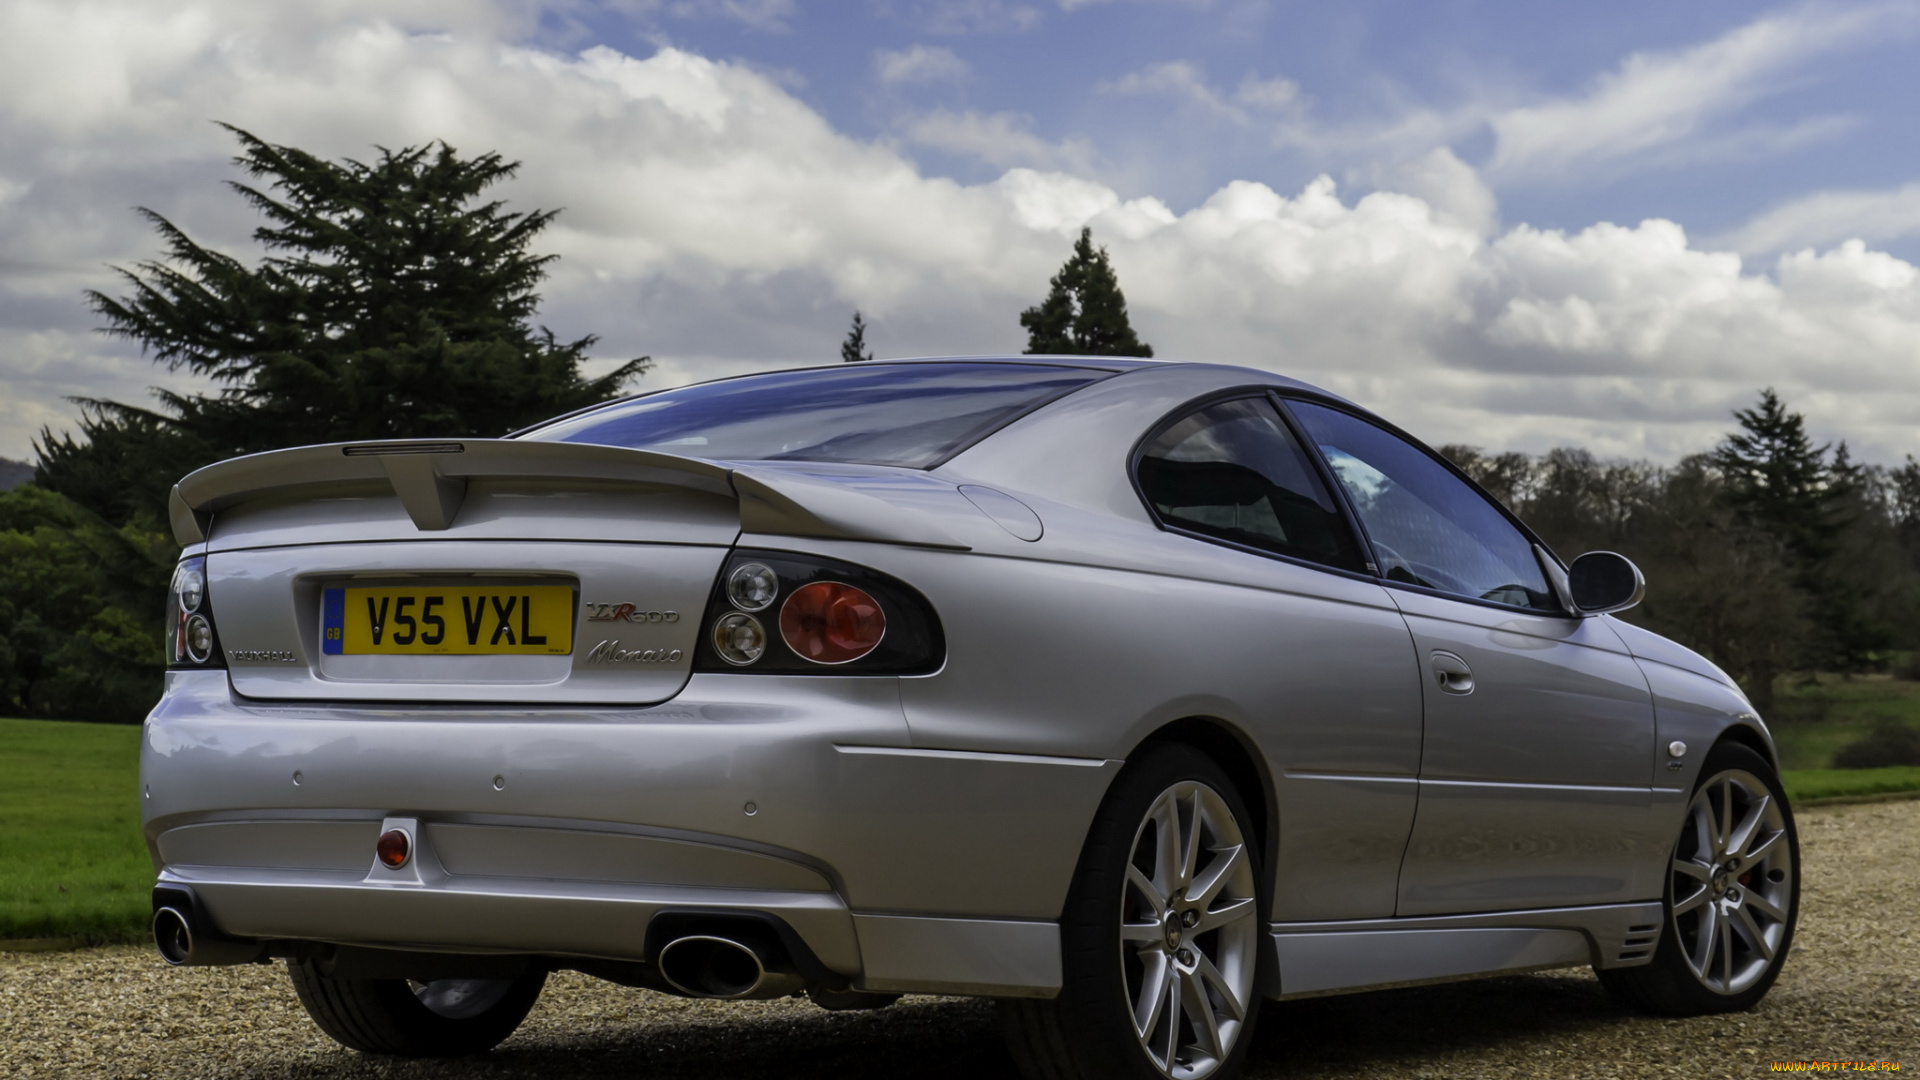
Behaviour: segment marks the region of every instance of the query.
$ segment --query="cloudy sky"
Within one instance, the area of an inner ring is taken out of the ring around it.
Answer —
[[[598,332],[605,362],[648,353],[659,361],[643,387],[830,359],[856,306],[882,356],[1019,351],[1018,310],[1038,300],[1083,224],[1111,251],[1141,334],[1164,358],[1236,362],[1295,374],[1370,404],[1426,438],[1536,451],[1562,443],[1665,461],[1709,446],[1762,385],[1776,386],[1824,438],[1846,438],[1867,461],[1920,453],[1920,96],[1920,4],[1652,2],[1123,0],[425,0],[0,0],[0,456],[26,458],[40,426],[70,427],[73,394],[142,401],[149,385],[183,382],[94,330],[80,294],[157,249],[132,207],[150,206],[211,244],[250,259],[251,216],[224,187],[234,146],[214,120],[335,158],[442,138],[466,153],[497,149],[525,165],[505,194],[516,208],[565,208],[542,245],[560,256],[541,317],[564,337]]]

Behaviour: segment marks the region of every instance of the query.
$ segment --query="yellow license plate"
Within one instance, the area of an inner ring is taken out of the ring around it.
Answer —
[[[328,654],[570,654],[574,615],[574,593],[568,586],[513,586],[435,587],[404,586],[369,588],[330,588],[323,591],[322,651]]]

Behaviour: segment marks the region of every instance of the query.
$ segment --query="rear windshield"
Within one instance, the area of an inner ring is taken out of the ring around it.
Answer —
[[[926,468],[938,464],[1024,412],[1112,374],[1108,371],[1040,364],[962,363],[862,364],[842,368],[797,370],[723,380],[664,391],[570,417],[526,434],[524,439],[613,445],[715,460],[810,460]]]

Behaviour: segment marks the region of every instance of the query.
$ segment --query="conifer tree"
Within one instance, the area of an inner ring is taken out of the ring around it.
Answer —
[[[1773,388],[1766,388],[1755,407],[1734,411],[1741,430],[1728,434],[1710,458],[1725,479],[1729,503],[1757,525],[1770,531],[1803,558],[1818,558],[1834,529],[1829,513],[1833,475],[1827,464],[1828,445],[1815,446],[1806,432],[1802,415],[1788,411]]]
[[[579,370],[595,337],[563,342],[530,322],[540,300],[536,288],[554,258],[527,251],[555,211],[511,212],[483,195],[519,168],[493,152],[465,158],[444,143],[382,151],[372,162],[331,162],[228,126],[242,147],[236,162],[253,182],[229,185],[267,220],[252,236],[267,252],[255,265],[203,246],[158,212],[139,211],[161,236],[164,256],[121,271],[127,295],[86,294],[106,333],[138,342],[156,362],[211,378],[220,388],[211,395],[158,391],[159,410],[100,400],[84,401],[83,441],[42,431],[40,481],[113,520],[128,520],[128,510],[160,511],[167,491],[153,470],[173,475],[226,456],[306,443],[419,436],[498,436],[552,415],[607,399],[650,364],[642,357],[591,380]]]
[[[1874,593],[1879,584],[1859,571],[1873,562],[1869,552],[1845,550],[1854,523],[1871,510],[1866,471],[1853,461],[1844,442],[1829,456],[1829,444],[1814,445],[1800,414],[1790,411],[1770,387],[1754,407],[1735,411],[1741,430],[1729,434],[1712,454],[1712,461],[1724,479],[1724,499],[1743,520],[1773,538],[1784,549],[1813,626],[1808,647],[1800,659],[1805,666],[1834,670],[1858,670],[1892,642],[1895,631],[1875,612]],[[1759,674],[1755,681],[1772,678],[1770,674]]]
[[[1071,256],[1050,282],[1050,292],[1043,302],[1022,312],[1019,322],[1030,332],[1026,354],[1056,354],[1152,357],[1152,347],[1139,340],[1130,324],[1126,303],[1105,247],[1095,248],[1090,239],[1090,229],[1084,227]]]
[[[874,359],[874,354],[866,348],[865,337],[866,326],[860,313],[857,309],[853,315],[852,321],[848,334],[841,347],[840,354],[843,362],[852,362],[869,361]]]

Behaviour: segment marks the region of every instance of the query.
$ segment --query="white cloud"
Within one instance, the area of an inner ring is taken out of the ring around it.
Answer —
[[[1818,4],[1763,17],[1703,45],[1679,51],[1635,53],[1581,96],[1530,104],[1502,111],[1490,117],[1497,144],[1488,169],[1500,175],[1521,177],[1564,174],[1579,167],[1647,154],[1697,137],[1708,124],[1760,98],[1786,89],[1782,76],[1817,55],[1911,26],[1911,7],[1885,5],[1847,10]],[[1789,144],[1803,140],[1809,131],[1831,131],[1833,118],[1813,120],[1814,127],[1781,133]]]
[[[1088,142],[1073,138],[1058,143],[1050,142],[1033,132],[1031,117],[1005,112],[987,114],[939,109],[911,117],[904,125],[905,136],[911,143],[970,158],[998,167],[1066,168],[1088,172],[1094,151]]]
[[[1098,92],[1121,95],[1147,95],[1166,96],[1182,101],[1203,111],[1237,122],[1244,121],[1245,115],[1207,84],[1203,71],[1194,63],[1182,60],[1158,63],[1097,86]]]
[[[880,82],[888,84],[919,83],[962,80],[970,74],[971,67],[950,49],[943,47],[930,47],[917,44],[904,50],[878,50],[875,55],[875,69]]]
[[[1845,9],[1814,3],[1759,17],[1703,44],[1679,50],[1634,53],[1578,94],[1555,96],[1484,82],[1468,86],[1457,100],[1443,103],[1390,86],[1379,89],[1388,102],[1380,113],[1332,122],[1314,115],[1296,86],[1280,86],[1280,119],[1272,126],[1274,144],[1341,166],[1360,164],[1362,173],[1379,171],[1384,163],[1412,161],[1435,149],[1489,134],[1492,149],[1481,171],[1501,186],[1578,181],[1707,162],[1720,163],[1773,157],[1838,137],[1858,125],[1856,117],[1819,114],[1786,120],[1752,118],[1746,107],[1799,86],[1798,69],[1823,54],[1910,37],[1920,25],[1920,7],[1884,3]]]
[[[1498,225],[1499,215],[1495,194],[1472,167],[1463,162],[1447,147],[1439,147],[1415,159],[1369,170],[1372,187],[1409,194],[1424,200],[1441,220],[1466,228],[1481,236],[1490,235]]]
[[[1140,331],[1164,357],[1244,363],[1294,373],[1376,407],[1429,439],[1537,449],[1571,441],[1605,452],[1672,456],[1708,446],[1761,385],[1776,385],[1823,438],[1844,435],[1870,460],[1920,449],[1920,270],[1860,243],[1787,255],[1762,268],[1700,248],[1669,221],[1565,231],[1497,227],[1497,209],[1475,172],[1450,155],[1411,155],[1357,200],[1323,177],[1293,194],[1236,181],[1183,214],[1096,181],[1073,147],[1042,140],[1017,116],[935,113],[908,137],[1006,163],[998,181],[971,185],[925,174],[890,144],[848,137],[764,73],[668,48],[642,59],[602,47],[569,56],[515,45],[526,24],[513,9],[419,8],[402,25],[371,5],[318,24],[280,6],[62,7],[19,0],[0,14],[0,83],[0,173],[0,456],[23,457],[36,426],[74,416],[62,395],[82,392],[144,402],[141,387],[165,377],[123,344],[91,335],[78,290],[117,287],[101,266],[151,255],[155,239],[125,208],[150,204],[205,239],[251,259],[251,215],[220,186],[233,145],[206,120],[216,116],[330,157],[443,137],[468,153],[495,148],[526,165],[504,194],[515,208],[566,207],[541,247],[560,255],[540,318],[564,336],[599,331],[606,359],[652,353],[661,365],[648,384],[831,359],[854,306],[873,318],[882,355],[1018,351],[1017,311],[1037,300],[1082,224],[1110,249]]]
[[[1873,191],[1824,191],[1791,200],[1760,214],[1719,241],[1729,248],[1752,254],[1780,251],[1800,246],[1822,246],[1849,239],[1879,242],[1920,234],[1920,182],[1892,189]]]
[[[1234,97],[1237,102],[1254,109],[1272,112],[1285,112],[1294,107],[1300,99],[1300,86],[1292,80],[1278,76],[1265,79],[1249,73],[1235,91]]]
[[[1210,85],[1201,66],[1191,61],[1177,60],[1154,64],[1096,86],[1096,92],[1115,95],[1168,97],[1208,114],[1238,124],[1250,123],[1249,110],[1283,113],[1290,112],[1299,100],[1299,84],[1283,77],[1264,79],[1252,74],[1247,75],[1236,90],[1229,92]]]

